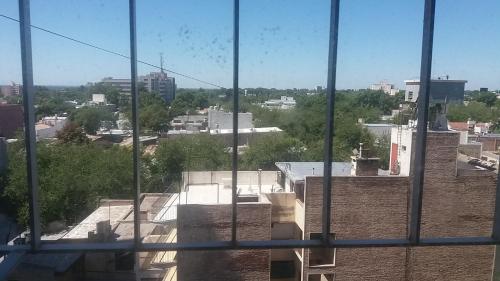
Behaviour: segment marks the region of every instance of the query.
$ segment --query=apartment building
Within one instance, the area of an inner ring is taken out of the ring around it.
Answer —
[[[145,86],[149,92],[155,92],[159,93],[164,100],[169,103],[175,99],[176,93],[176,86],[174,77],[169,77],[166,72],[160,71],[162,72],[151,72],[150,74],[143,76],[139,76],[139,80],[144,83]]]
[[[273,249],[143,252],[134,257],[140,266],[133,268],[134,256],[126,252],[108,254],[78,253],[64,259],[55,257],[63,270],[58,275],[91,276],[96,280],[179,280],[268,280],[272,281],[367,280],[406,280],[410,281],[441,280],[492,280],[495,246],[443,246],[431,247]],[[321,232],[323,193],[323,162],[277,162],[277,171],[238,171],[237,194],[237,237],[239,241],[257,240],[318,239]],[[492,227],[496,179],[496,172],[468,163],[458,154],[459,132],[428,132],[424,190],[422,224],[422,237],[489,237]],[[411,190],[411,165],[397,175],[378,169],[378,159],[373,157],[362,146],[349,162],[332,162],[331,239],[402,239],[408,235],[409,201]],[[143,243],[191,243],[213,241],[227,241],[231,239],[232,193],[231,171],[199,171],[183,173],[180,193],[143,194],[141,198],[141,236]],[[68,231],[43,238],[56,241],[70,243],[85,241],[127,241],[133,238],[133,209],[131,200],[104,200],[97,209],[82,222]],[[32,263],[38,266],[50,257],[37,254],[21,260],[24,268]],[[411,142],[415,142],[415,131],[410,127],[404,131]],[[409,155],[414,154],[413,143],[407,147]],[[18,280],[26,280],[17,275],[13,275]]]
[[[166,102],[170,102],[175,99],[176,91],[175,77],[170,77],[164,72],[152,72],[148,74],[138,77],[138,82],[142,83],[149,92],[157,92]],[[116,88],[122,93],[127,94],[131,93],[131,79],[118,79],[110,77],[105,77],[107,78],[102,79],[100,83]]]
[[[17,95],[15,96],[21,95],[22,91],[22,85],[18,84],[12,81],[10,85],[0,85],[0,94],[5,95],[3,96],[8,96]]]
[[[462,247],[447,246],[431,248],[401,248],[279,249],[247,251],[193,252],[180,253],[177,260],[178,280],[409,280],[491,280],[494,261],[494,246]],[[491,235],[495,193],[496,173],[468,163],[458,156],[459,134],[455,132],[432,132],[428,133],[423,205],[422,237],[476,237]],[[323,177],[322,163],[276,163],[279,170],[275,177],[250,180],[246,183],[238,183],[238,235],[241,240],[270,239],[317,239],[321,232],[321,217],[323,197]],[[352,163],[332,163],[332,239],[402,239],[408,235],[409,200],[412,188],[409,174],[391,175],[377,169],[376,159],[363,152],[352,158]],[[177,234],[179,241],[225,240],[229,239],[231,206],[227,202],[197,203],[193,205],[188,203],[177,209]],[[199,188],[210,183],[218,187],[219,197],[229,184],[224,182],[224,177],[196,176],[192,174],[185,186]],[[409,127],[407,133],[415,142],[415,131]],[[248,200],[248,188],[255,192],[252,201]],[[270,265],[254,269],[258,265],[264,265],[268,260]],[[408,147],[410,156],[413,152],[413,145]],[[262,181],[269,183],[266,188]]]
[[[396,95],[399,91],[399,89],[393,84],[389,83],[386,81],[381,81],[381,82],[370,85],[370,90],[379,91],[383,91],[383,92],[392,96]]]
[[[431,103],[461,103],[464,101],[465,89],[465,85],[467,82],[467,80],[451,80],[446,77],[446,79],[432,79],[430,87],[430,99]],[[405,101],[410,102],[417,102],[418,96],[420,92],[420,80],[405,80]]]

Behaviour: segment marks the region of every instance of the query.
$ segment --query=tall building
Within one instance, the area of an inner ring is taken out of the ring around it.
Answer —
[[[449,80],[447,76],[446,79],[431,79],[430,95],[430,99],[431,103],[444,103],[446,100],[446,103],[462,103],[464,99],[465,88],[466,80]],[[419,94],[420,84],[420,80],[405,80],[406,87],[405,96],[405,101],[416,102]]]
[[[171,102],[175,97],[176,90],[175,77],[168,77],[165,72],[152,72],[146,75],[138,77],[138,82],[144,83],[145,88],[150,92],[156,92],[167,102]],[[131,94],[131,79],[117,79],[110,77],[108,77],[101,80],[101,83],[119,89],[120,92],[126,94]]]
[[[22,86],[13,82],[12,81],[11,85],[1,85],[0,88],[0,93],[4,95],[5,96],[17,95],[21,95],[22,91]]]
[[[165,101],[169,103],[175,99],[176,88],[175,79],[174,77],[168,77],[165,72],[161,71],[162,72],[152,72],[147,75],[139,77],[139,80],[144,83],[146,89],[150,92],[158,92]]]
[[[288,280],[292,281],[349,280],[424,281],[429,280],[492,280],[495,246],[461,247],[447,246],[443,247],[401,248],[346,248],[290,249],[178,252],[176,262],[177,280]],[[238,172],[238,215],[237,228],[238,240],[254,240],[319,239],[322,229],[323,175],[323,162],[276,162],[279,172],[273,175],[271,171]],[[496,174],[467,162],[457,153],[459,134],[455,132],[442,132],[430,131],[428,135],[425,174],[422,225],[422,237],[486,237],[490,235],[494,206]],[[332,212],[331,239],[403,239],[407,236],[410,205],[408,199],[411,194],[411,178],[407,173],[397,176],[389,175],[378,169],[377,160],[361,149],[361,153],[352,157],[352,163],[332,162]],[[184,176],[184,191],[180,195],[180,203],[175,210],[167,207],[165,216],[177,219],[177,241],[186,243],[202,241],[230,239],[231,185],[227,179],[230,171],[194,172]],[[409,142],[414,143],[415,130],[408,130]],[[408,172],[414,168],[409,161]],[[406,149],[412,150],[413,144]]]
[[[129,79],[118,79],[110,77],[107,77],[101,80],[102,84],[116,88],[121,92],[119,93],[130,94],[131,92],[131,80]]]

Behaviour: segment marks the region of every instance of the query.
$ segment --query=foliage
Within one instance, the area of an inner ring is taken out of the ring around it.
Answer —
[[[199,109],[207,108],[209,104],[208,96],[202,93],[184,92],[186,93],[178,94],[173,101],[170,108],[170,115],[173,117],[186,114],[188,112],[191,114],[195,113]]]
[[[319,161],[323,160],[324,140],[326,121],[326,94],[318,94],[313,96],[298,96],[296,108],[288,111],[271,110],[259,107],[252,107],[251,110],[254,114],[256,124],[266,126],[277,126],[284,130],[292,137],[297,139],[303,143],[306,151],[303,155],[303,160]],[[374,144],[373,137],[357,123],[359,117],[368,122],[376,122],[382,110],[378,106],[380,105],[378,99],[374,99],[376,102],[365,96],[364,92],[360,93],[338,92],[336,96],[334,123],[335,123],[334,150],[334,159],[337,161],[347,161],[352,154],[352,150],[358,147],[360,142],[363,142],[370,146]],[[399,106],[399,104],[394,103],[395,108]],[[379,93],[371,91],[370,93]]]
[[[374,154],[378,157],[380,158],[380,168],[386,170],[390,169],[389,168],[390,154],[391,145],[390,136],[384,136],[376,139],[373,148],[374,146]]]
[[[212,170],[222,170],[230,167],[230,158],[225,148],[223,143],[208,135],[200,134],[191,136],[185,136],[161,142],[156,152],[154,161],[155,165],[151,169],[159,176],[163,177],[162,182],[167,186],[180,180],[183,171]]]
[[[166,103],[157,93],[141,92],[139,98],[139,118],[140,126],[141,130],[151,130],[156,132],[165,131],[168,129],[169,123],[169,117]]]
[[[299,161],[303,158],[304,150],[303,144],[297,139],[284,135],[280,135],[278,136],[266,136],[256,141],[248,149],[242,156],[241,163],[242,161],[242,168],[248,170],[255,170],[259,169],[268,170],[276,170],[275,162],[284,161]]]
[[[391,110],[398,108],[399,104],[403,102],[404,98],[399,92],[395,97],[388,95],[381,91],[364,90],[356,94],[354,101],[354,105],[360,107],[375,108],[379,110],[384,114],[389,115],[391,114]]]
[[[113,122],[117,120],[116,119],[112,112],[104,107],[82,107],[82,108],[75,110],[70,117],[71,120],[80,126],[84,128],[85,132],[88,134],[94,135],[99,128],[100,128],[103,121],[109,121]]]
[[[116,105],[120,105],[120,97],[121,95],[119,89],[116,88],[102,83],[96,83],[95,85],[91,86],[88,90],[90,94],[104,94],[108,103]]]
[[[492,92],[486,92],[474,91],[471,93],[469,93],[469,97],[471,101],[475,101],[480,102],[486,104],[486,106],[491,107],[494,105],[495,105],[496,101],[497,101],[496,94]]]
[[[39,143],[37,147],[37,161],[40,191],[39,195],[42,223],[44,224],[56,220],[62,220],[70,223],[79,221],[97,206],[99,198],[131,198],[133,192],[132,159],[130,150],[119,147],[114,147],[110,149],[104,149],[99,146],[66,144],[50,145]],[[18,222],[22,225],[27,225],[28,219],[28,204],[26,174],[25,150],[21,145],[9,146],[9,172],[6,187],[1,197],[12,204],[16,214]]]
[[[89,139],[82,128],[76,124],[72,122],[67,123],[64,128],[58,132],[56,136],[60,143],[67,144],[87,144],[91,141]]]
[[[479,102],[475,101],[471,101],[466,105],[458,104],[449,106],[447,116],[450,121],[467,121],[469,118],[476,121],[481,122],[488,122],[493,120],[497,120],[500,116],[500,111],[496,108],[489,108],[486,104]]]

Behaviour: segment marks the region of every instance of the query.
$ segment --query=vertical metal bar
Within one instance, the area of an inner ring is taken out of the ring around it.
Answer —
[[[334,132],[334,114],[336,86],[337,51],[338,43],[338,36],[339,14],[340,0],[331,0],[330,27],[329,46],[327,84],[327,112],[326,121],[327,119],[324,150],[324,164],[323,187],[323,199],[322,222],[322,238],[325,244],[329,244],[330,240],[331,208],[331,200],[332,182],[331,184],[332,168],[333,140]]]
[[[233,26],[234,32],[233,37],[233,141],[232,164],[232,241],[235,245],[237,241],[237,186],[238,164],[238,124],[239,102],[239,75],[238,77],[239,71],[239,0],[234,0],[234,10],[233,14],[234,18]]]
[[[497,177],[496,192],[495,201],[494,220],[492,234],[492,238],[498,241],[500,240],[500,174],[498,170],[497,173]]]
[[[40,234],[40,214],[38,200],[38,181],[37,168],[36,145],[35,119],[33,73],[32,62],[31,28],[30,19],[30,0],[19,0],[20,36],[23,84],[22,87],[24,111],[25,137],[27,168],[27,181],[29,189],[30,225],[30,229],[31,247],[33,251],[38,249],[41,243]]]
[[[133,166],[134,196],[134,241],[136,249],[140,246],[141,242],[140,221],[140,153],[138,108],[139,102],[139,98],[137,80],[137,54],[136,21],[136,0],[129,0],[129,12],[130,34],[130,51],[131,83],[132,114],[133,138]]]
[[[418,245],[420,238],[421,217],[422,211],[423,185],[424,181],[427,131],[429,101],[430,97],[432,56],[434,28],[435,8],[435,0],[425,0],[423,31],[422,48],[420,80],[420,86],[418,98],[418,115],[417,132],[415,150],[414,170],[412,187],[411,210],[409,240],[414,245]]]

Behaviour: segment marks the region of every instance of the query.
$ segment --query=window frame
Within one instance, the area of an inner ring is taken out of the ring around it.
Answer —
[[[425,0],[420,78],[418,122],[414,164],[415,170],[411,200],[411,213],[408,238],[402,239],[388,239],[336,240],[330,239],[332,180],[323,180],[322,232],[321,239],[303,240],[273,240],[237,241],[237,180],[238,160],[237,147],[238,143],[239,79],[239,0],[234,0],[233,23],[234,30],[233,51],[233,136],[232,173],[232,241],[215,241],[191,243],[142,243],[140,235],[140,212],[134,212],[134,240],[121,242],[65,244],[61,243],[42,243],[41,236],[36,153],[36,139],[35,126],[30,11],[30,0],[19,0],[20,33],[25,123],[28,187],[31,239],[29,245],[0,245],[0,253],[11,255],[21,254],[25,252],[51,252],[132,251],[136,252],[180,250],[227,250],[330,247],[339,248],[390,247],[480,245],[493,245],[500,244],[500,186],[497,179],[493,228],[491,237],[421,238],[420,234],[424,172],[431,73],[435,9],[436,0]],[[340,0],[331,0],[327,88],[327,107],[324,158],[324,178],[330,179],[331,175],[334,122],[334,113],[339,17]],[[136,0],[129,0],[130,38],[130,54],[133,138],[134,200],[134,210],[138,210],[140,201],[140,162],[138,108],[136,13]]]

